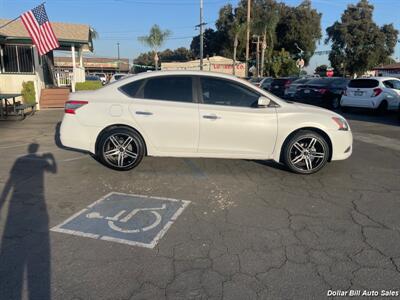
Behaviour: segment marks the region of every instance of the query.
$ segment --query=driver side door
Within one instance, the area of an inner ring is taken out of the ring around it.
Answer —
[[[261,95],[253,89],[235,81],[209,76],[198,76],[198,85],[200,102],[199,107],[199,114],[200,130],[198,151],[200,155],[218,157],[236,158],[261,159],[265,159],[270,158],[275,146],[277,131],[277,116],[275,107],[267,107],[259,108],[257,105],[258,99]]]

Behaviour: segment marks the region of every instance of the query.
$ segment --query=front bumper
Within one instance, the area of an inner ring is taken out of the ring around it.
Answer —
[[[330,130],[328,133],[332,143],[332,156],[331,161],[338,160],[342,160],[346,159],[351,156],[353,149],[353,136],[351,130],[347,131],[335,130]]]

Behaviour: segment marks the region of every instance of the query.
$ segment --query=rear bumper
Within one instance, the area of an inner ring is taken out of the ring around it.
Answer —
[[[93,141],[93,128],[87,126],[83,126],[79,121],[75,115],[65,114],[62,121],[60,129],[60,138],[62,145],[66,147],[71,148],[82,150],[94,153],[94,146],[95,141]]]
[[[338,160],[342,160],[346,159],[351,156],[353,149],[353,138],[352,133],[349,129],[349,131],[332,130],[328,132],[328,134],[332,143],[332,156],[331,161]]]

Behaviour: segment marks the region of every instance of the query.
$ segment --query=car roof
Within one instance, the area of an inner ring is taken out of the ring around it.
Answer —
[[[400,80],[399,78],[393,77],[381,77],[375,76],[373,77],[359,78],[351,79],[354,80],[376,80],[380,81],[391,80]]]
[[[236,76],[229,74],[220,73],[207,71],[185,70],[175,70],[171,71],[162,71],[144,72],[136,74],[135,79],[136,80],[154,77],[161,76],[174,75],[201,76],[205,76],[222,78],[245,81],[243,78],[240,78]]]

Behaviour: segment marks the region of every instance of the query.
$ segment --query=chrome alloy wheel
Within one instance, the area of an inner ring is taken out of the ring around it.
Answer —
[[[128,167],[132,165],[136,162],[138,155],[138,151],[139,147],[136,140],[128,134],[122,133],[116,133],[109,136],[104,143],[103,152],[104,159],[110,164],[115,167],[121,168],[122,167]]]
[[[322,141],[315,137],[302,137],[294,143],[290,149],[290,159],[293,166],[302,171],[311,171],[319,167],[324,161],[326,154],[326,150]]]

